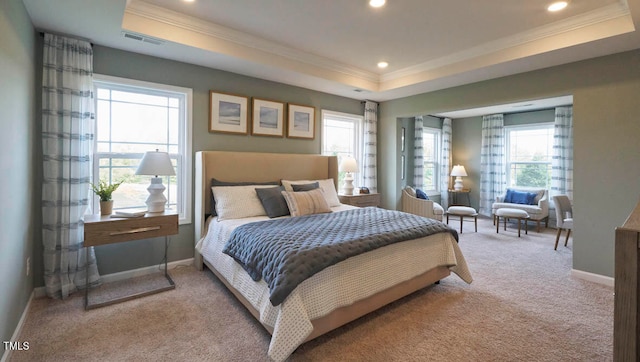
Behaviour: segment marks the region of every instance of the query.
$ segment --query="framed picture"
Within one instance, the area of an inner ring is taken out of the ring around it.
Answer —
[[[252,129],[251,133],[255,135],[280,137],[284,137],[284,103],[260,99],[253,98],[252,109]]]
[[[248,99],[247,97],[210,91],[210,110],[209,131],[214,132],[236,134],[248,134]]]
[[[288,111],[287,137],[291,138],[314,139],[315,133],[315,108],[313,107],[292,104],[288,104]]]

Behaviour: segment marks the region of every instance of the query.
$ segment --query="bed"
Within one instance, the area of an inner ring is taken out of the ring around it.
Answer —
[[[212,271],[265,328],[272,336],[268,354],[275,361],[285,360],[300,345],[396,300],[445,278],[453,272],[470,284],[472,279],[463,256],[452,233],[442,232],[384,246],[347,259],[324,269],[297,285],[283,301],[275,306],[270,299],[269,286],[265,280],[254,280],[237,261],[222,251],[234,229],[260,222],[271,222],[269,217],[261,215],[239,218],[211,217],[212,196],[211,179],[233,182],[265,183],[277,180],[332,180],[334,188],[338,179],[336,156],[214,151],[201,151],[196,153],[195,237],[196,241],[195,263],[200,270],[205,266]],[[333,204],[327,217],[365,212],[349,205]],[[271,219],[286,222],[288,217]]]

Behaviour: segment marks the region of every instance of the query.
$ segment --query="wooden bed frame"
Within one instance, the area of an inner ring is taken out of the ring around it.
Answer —
[[[195,244],[206,235],[206,218],[210,211],[212,192],[210,186],[211,178],[231,182],[252,181],[259,182],[278,181],[282,179],[297,180],[333,179],[337,186],[338,174],[338,166],[337,157],[308,154],[286,154],[214,151],[198,151],[196,155],[196,169],[195,185],[196,189],[195,206]],[[347,306],[339,308],[327,315],[312,321],[314,329],[305,342],[313,339],[390,303],[436,282],[450,275],[448,267],[437,267],[409,280]],[[253,315],[259,322],[259,312],[217,272],[214,266],[204,260],[196,249],[195,258],[196,267],[201,270],[205,264]],[[272,334],[272,328],[262,324]]]

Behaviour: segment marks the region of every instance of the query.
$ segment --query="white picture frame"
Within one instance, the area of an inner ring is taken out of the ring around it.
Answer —
[[[288,111],[287,134],[287,138],[311,139],[315,138],[315,107],[293,104],[288,104]]]
[[[248,134],[248,97],[210,91],[209,131],[212,132],[232,134]]]
[[[284,137],[284,115],[285,107],[285,103],[255,98],[253,98],[252,109],[252,121],[251,134],[253,135],[277,137]]]

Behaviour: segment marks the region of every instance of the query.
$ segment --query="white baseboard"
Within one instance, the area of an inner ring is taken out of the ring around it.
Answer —
[[[18,341],[18,339],[25,321],[32,301],[35,297],[35,289],[31,294],[27,304],[24,309],[18,324],[15,329],[10,341],[14,342]],[[6,362],[9,358],[11,354],[12,350],[7,348],[0,359],[0,362]],[[4,350],[4,344],[3,347]],[[24,341],[19,341],[22,342]]]
[[[614,278],[601,275],[583,271],[572,269],[570,274],[574,277],[585,280],[612,287],[614,287]]]
[[[103,275],[101,277],[102,282],[105,283],[123,280],[146,275],[154,273],[160,270],[160,268],[164,268],[164,264],[160,265],[155,265],[126,271]],[[182,260],[170,262],[167,265],[168,269],[170,270],[180,266],[192,266],[194,262],[194,258],[190,258]],[[46,292],[45,287],[39,287],[34,289],[35,298],[38,298],[46,296]]]

